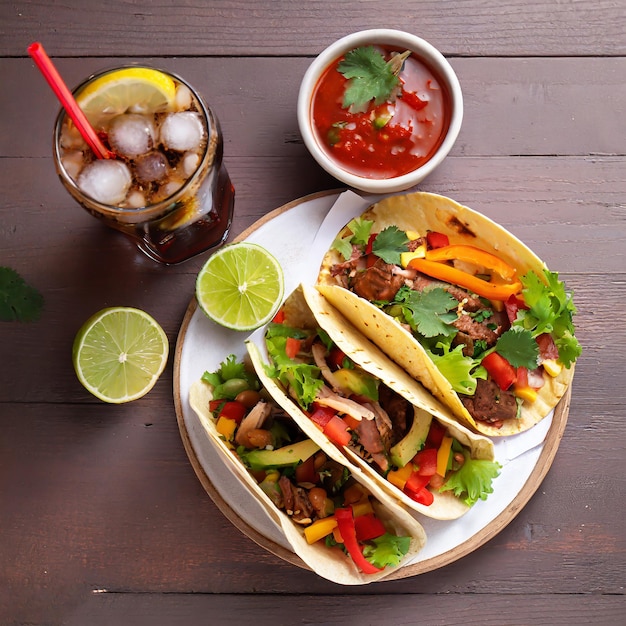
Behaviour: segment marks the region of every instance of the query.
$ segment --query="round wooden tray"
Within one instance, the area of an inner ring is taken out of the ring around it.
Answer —
[[[242,356],[245,335],[215,327],[199,310],[194,296],[188,305],[177,340],[174,364],[174,399],[178,424],[184,447],[194,470],[205,490],[224,515],[243,533],[262,547],[282,559],[299,567],[308,568],[277,535],[267,531],[267,521],[260,510],[257,516],[248,512],[243,515],[237,504],[233,503],[230,485],[226,489],[223,477],[217,478],[210,450],[203,445],[203,434],[193,421],[193,412],[189,406],[187,395],[190,382],[199,379],[205,369],[211,369],[213,364],[201,362],[190,372],[188,350],[205,351],[211,349],[214,367],[227,357],[235,343],[240,343]],[[388,576],[385,580],[401,579],[434,570],[449,564],[476,550],[504,529],[523,508],[539,487],[553,462],[567,423],[571,393],[571,387],[554,410],[549,429],[542,443],[537,446],[529,463],[533,464],[524,483],[520,485],[514,497],[495,515],[463,541],[428,558],[409,564]],[[297,227],[303,233],[314,230],[339,195],[340,191],[327,191],[300,198],[273,211],[239,235],[235,241],[262,236],[262,230],[271,223],[274,227],[287,217],[296,219]],[[286,294],[298,284],[298,277],[286,272]],[[208,335],[207,346],[196,346],[190,337]],[[304,242],[300,242],[296,254],[301,257]],[[311,229],[306,228],[307,219],[311,222]],[[284,268],[290,264],[283,259]],[[216,456],[215,463],[222,463]],[[202,325],[199,331],[196,325]]]

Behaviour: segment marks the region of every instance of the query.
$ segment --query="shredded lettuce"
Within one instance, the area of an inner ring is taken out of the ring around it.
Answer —
[[[363,554],[367,560],[375,566],[382,569],[388,566],[394,567],[399,565],[402,559],[408,552],[411,539],[407,536],[397,536],[386,532],[384,535],[372,540],[365,545],[363,550]]]
[[[480,361],[471,357],[463,355],[463,345],[458,345],[454,349],[446,351],[441,355],[429,350],[427,352],[440,372],[448,381],[456,392],[467,395],[472,395],[475,393],[478,379],[487,379],[487,370],[480,365]],[[441,342],[437,344],[437,348],[445,348],[446,346]]]

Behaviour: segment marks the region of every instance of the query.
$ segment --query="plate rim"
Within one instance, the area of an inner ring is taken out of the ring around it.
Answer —
[[[510,503],[494,519],[464,542],[442,553],[423,561],[407,565],[385,577],[384,581],[399,580],[436,570],[453,563],[473,552],[484,545],[508,526],[523,509],[538,489],[551,467],[563,436],[568,419],[572,388],[571,384],[555,408],[551,425],[542,444],[542,449],[533,469],[522,487]],[[180,372],[181,358],[185,336],[190,323],[198,307],[196,299],[192,296],[184,315],[177,337],[174,355],[173,395],[177,422],[184,448],[196,475],[206,492],[224,516],[241,532],[260,546],[281,559],[304,569],[312,571],[297,555],[261,533],[229,506],[212,482],[198,456],[186,427],[180,390]],[[232,243],[243,241],[265,224],[286,212],[305,203],[322,197],[340,194],[344,189],[332,189],[306,195],[284,204],[261,217],[233,239]]]

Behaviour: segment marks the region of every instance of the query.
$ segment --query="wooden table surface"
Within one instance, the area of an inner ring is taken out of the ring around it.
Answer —
[[[44,2],[30,1],[0,4],[0,265],[12,267],[46,299],[40,320],[31,323],[0,322],[0,624],[7,624],[339,624],[547,624],[622,624],[625,607],[626,342],[624,328],[626,218],[626,7],[623,0],[543,2],[536,0],[364,1],[286,1],[138,2],[129,0]],[[237,192],[232,238],[277,207],[310,193],[341,187],[315,164],[299,138],[295,110],[299,81],[315,54],[348,32],[383,26],[412,31],[438,47],[455,68],[464,92],[466,118],[451,155],[418,189],[449,195],[498,221],[533,248],[575,291],[577,333],[585,350],[576,369],[568,423],[553,465],[536,493],[506,528],[478,550],[441,569],[401,580],[359,587],[340,587],[274,556],[236,529],[209,497],[196,476],[183,447],[173,401],[173,350],[205,254],[179,266],[162,267],[140,254],[123,236],[102,226],[73,202],[56,177],[51,156],[51,132],[59,105],[26,53],[27,44],[40,40],[70,85],[99,69],[130,61],[147,62],[180,73],[202,92],[220,118],[225,138],[225,161]],[[101,403],[82,389],[72,369],[71,348],[75,333],[89,315],[109,305],[138,306],[155,316],[169,336],[172,358],[154,389],[142,399],[120,407]]]

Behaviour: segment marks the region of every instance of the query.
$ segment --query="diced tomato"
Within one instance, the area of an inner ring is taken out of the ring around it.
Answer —
[[[417,473],[421,476],[430,477],[436,473],[437,469],[437,448],[430,448],[428,449],[424,449],[417,453],[412,462],[418,466]]]
[[[209,410],[213,413],[219,410],[220,407],[224,404],[225,400],[223,399],[220,399],[216,400],[210,400],[209,403]]]
[[[518,367],[516,373],[516,379],[515,384],[520,387],[529,387],[528,378],[528,369],[524,367]]]
[[[434,501],[434,497],[433,493],[424,487],[420,491],[410,497],[417,502],[426,506],[430,506]]]
[[[371,233],[369,237],[367,244],[366,243],[365,254],[367,255],[371,254],[373,250],[373,243],[377,236],[377,233]]]
[[[482,359],[482,365],[484,366],[491,377],[502,390],[507,390],[516,380],[517,373],[516,370],[506,359],[496,352],[492,352]]]
[[[295,359],[300,350],[302,342],[302,340],[291,337],[287,337],[285,350],[287,357],[291,359]]]
[[[352,430],[356,430],[359,426],[360,425],[360,421],[355,418],[347,414],[342,417],[348,428]]]
[[[308,483],[317,484],[319,481],[319,475],[315,468],[315,455],[311,455],[308,459],[296,466],[295,473],[296,482],[301,483]]]
[[[405,102],[415,110],[418,111],[426,107],[429,101],[425,100],[422,100],[416,93],[403,90],[401,96],[403,102]]]
[[[349,431],[348,426],[338,415],[334,415],[327,423],[323,430],[325,435],[334,443],[339,446],[345,446],[351,441],[351,434]]]
[[[553,359],[558,360],[559,356],[558,349],[552,337],[549,333],[543,333],[536,338],[537,343],[539,347],[540,357],[540,361],[547,359]]]
[[[309,416],[311,420],[323,429],[333,416],[335,416],[337,412],[333,409],[319,405],[314,404],[313,405],[313,411]]]
[[[284,309],[279,309],[272,320],[272,322],[279,324],[285,323],[284,322],[285,318],[285,314]]]
[[[373,565],[364,557],[356,536],[355,523],[351,507],[341,508],[336,509],[334,514],[343,543],[348,553],[357,566],[366,574],[373,574],[382,570]]]
[[[220,416],[226,417],[240,423],[247,412],[245,405],[240,402],[236,401],[227,401],[222,408],[219,415]]]
[[[357,541],[362,542],[377,538],[385,534],[386,530],[382,522],[372,513],[364,515],[356,516],[354,519]]]
[[[434,231],[429,231],[426,236],[428,249],[434,249],[450,245],[448,236],[443,233],[438,232]]]
[[[435,419],[433,419],[430,426],[425,445],[426,448],[439,448],[444,437],[446,432],[446,427],[444,426]]]
[[[342,350],[336,346],[333,346],[330,351],[327,361],[332,370],[342,369],[344,360],[346,358],[346,354]]]

